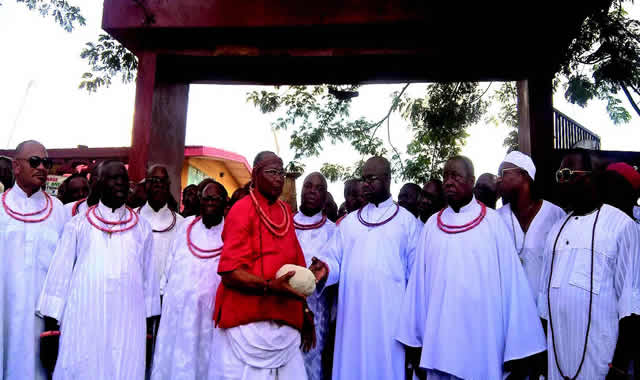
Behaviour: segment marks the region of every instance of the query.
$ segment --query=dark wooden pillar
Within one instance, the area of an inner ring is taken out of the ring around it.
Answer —
[[[553,76],[550,74],[533,77],[517,82],[518,96],[519,130],[519,150],[530,155],[535,163],[537,171],[536,180],[544,196],[550,195],[553,187],[553,171],[558,163],[552,162],[553,140],[554,136],[553,127],[553,103],[552,98],[553,94],[552,83]]]
[[[184,156],[184,151],[189,84],[162,82],[161,76],[157,72],[157,54],[150,52],[141,52],[139,56],[138,76],[136,82],[136,94],[132,143],[129,160],[129,173],[132,180],[138,181],[145,177],[147,168],[155,164],[159,164],[167,166],[172,183],[171,190],[176,200],[180,200],[181,173]]]

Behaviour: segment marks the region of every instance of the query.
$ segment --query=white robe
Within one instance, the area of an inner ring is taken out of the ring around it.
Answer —
[[[134,228],[125,232],[109,234],[92,226],[85,215],[77,215],[66,225],[47,276],[37,309],[39,314],[53,317],[61,323],[61,335],[59,353],[53,379],[128,380],[143,379],[145,371],[146,318],[160,314],[159,289],[151,260],[153,243],[151,228],[142,218]],[[100,202],[97,210],[106,220],[127,220],[129,213],[123,206],[114,212]],[[94,222],[103,228],[108,226],[90,216]],[[125,226],[133,224],[135,219]]]
[[[635,219],[640,221],[640,206],[634,206],[633,210],[633,214]]]
[[[332,303],[324,293],[315,292],[307,298],[307,302],[311,310],[314,314],[314,320],[316,331],[316,347],[304,355],[307,373],[310,380],[324,380],[322,361],[322,355],[325,345],[325,341],[329,322]],[[335,224],[328,220],[321,228],[309,230],[296,229],[295,232],[305,257],[305,262],[310,265],[314,256],[318,256],[327,245],[329,241],[336,229]],[[322,218],[322,211],[310,217],[299,212],[293,217],[296,222],[307,225],[318,223]]]
[[[420,227],[412,214],[400,206],[396,217],[386,224],[376,227],[367,227],[358,220],[358,212],[352,212],[343,219],[327,248],[319,258],[328,264],[330,271],[325,287],[339,282],[338,312],[332,377],[337,380],[364,379],[401,379],[404,375],[404,348],[394,338],[395,327],[403,315],[400,308],[415,256],[415,250]],[[386,220],[396,211],[396,204],[390,198],[377,206],[368,203],[361,214],[366,222],[375,223]]]
[[[72,215],[73,211],[73,206],[74,206],[76,202],[74,201],[75,202],[71,202],[64,205],[65,212],[67,213],[68,217],[68,218],[72,218],[75,215]],[[77,213],[76,215],[80,214],[85,215],[88,208],[88,206],[86,200],[82,202],[81,202],[77,209]]]
[[[525,273],[516,254],[512,238],[504,223],[494,210],[487,208],[486,216],[478,226],[466,232],[448,235],[437,227],[437,214],[430,217],[423,229],[418,248],[416,260],[401,311],[404,317],[398,325],[397,339],[407,346],[423,348],[419,367],[439,371],[466,379],[501,379],[503,375],[503,364],[508,361],[523,358],[545,350],[546,346],[543,331]],[[443,223],[451,225],[462,225],[471,221],[482,212],[479,205],[474,199],[456,214],[449,206],[442,215]]]
[[[533,296],[536,301],[539,291],[540,276],[542,271],[545,245],[547,236],[550,230],[557,221],[566,217],[566,213],[559,207],[549,202],[543,200],[542,205],[533,219],[530,224],[526,236],[523,231],[509,204],[507,204],[497,210],[498,214],[502,217],[515,242],[515,247],[528,279],[530,288]]]
[[[214,329],[214,339],[215,345],[210,362],[209,380],[306,380],[307,376],[300,347],[301,337],[298,330],[290,326],[271,321],[259,321],[226,329],[218,328]]]
[[[162,315],[156,341],[151,378],[153,380],[177,379],[186,380],[199,380],[208,378],[209,361],[213,344],[214,322],[212,318],[216,291],[221,279],[217,272],[219,256],[207,259],[198,258],[192,254],[187,245],[186,230],[196,216],[190,216],[179,227],[167,261],[167,272],[164,298],[162,308]],[[191,230],[191,239],[194,244],[203,249],[222,247],[222,233],[224,221],[208,230],[200,220]]]
[[[38,223],[26,223],[18,221],[7,215],[3,207],[0,207],[0,253],[2,257],[0,261],[0,314],[2,318],[0,333],[0,372],[2,379],[46,379],[46,373],[40,364],[39,353],[39,335],[44,331],[44,320],[35,316],[37,301],[56,247],[59,237],[68,218],[60,201],[52,196],[53,208],[51,214],[45,221]],[[30,197],[16,184],[6,195],[6,204],[15,211],[25,213],[38,211],[44,208],[46,200],[43,192],[36,193]],[[44,214],[26,217],[30,219],[41,218]]]
[[[619,320],[633,313],[640,316],[640,231],[636,223],[620,210],[605,204],[601,209],[595,232],[595,248],[592,317],[586,357],[578,379],[604,379],[609,370],[608,365],[612,360],[617,340]],[[591,244],[593,224],[597,212],[582,216],[571,216],[558,239],[556,250],[550,296],[556,348],[560,365],[565,375],[574,376],[579,365],[583,350],[588,318],[589,292],[591,285]],[[557,222],[551,230],[546,241],[545,256],[538,305],[541,317],[548,321],[548,291],[553,245],[564,219]],[[551,331],[548,327],[547,339],[549,352],[548,358],[549,380],[560,379],[553,351]]]
[[[164,295],[164,287],[165,282],[161,278],[166,275],[165,271],[167,268],[166,263],[171,250],[171,246],[176,237],[178,227],[184,219],[181,215],[175,212],[176,222],[173,228],[166,232],[153,232],[153,261],[158,282],[160,285],[160,294]],[[139,209],[139,213],[151,226],[152,230],[162,231],[169,227],[173,221],[172,211],[165,205],[157,212],[146,203]]]

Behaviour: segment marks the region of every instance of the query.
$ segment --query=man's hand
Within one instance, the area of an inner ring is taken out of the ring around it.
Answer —
[[[295,271],[289,271],[284,275],[276,279],[268,281],[268,288],[270,292],[289,296],[303,300],[307,298],[304,295],[293,289],[289,283],[289,280],[295,275]]]
[[[326,263],[320,260],[313,256],[312,262],[309,268],[314,274],[318,283],[326,280],[328,276],[329,269]]]
[[[304,318],[302,331],[301,336],[302,338],[301,343],[301,347],[304,353],[306,353],[316,346],[316,336],[314,319],[314,315],[308,306],[306,302],[304,302]]]

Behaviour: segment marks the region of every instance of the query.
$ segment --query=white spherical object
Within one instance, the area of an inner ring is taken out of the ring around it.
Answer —
[[[295,272],[294,276],[290,278],[289,283],[293,289],[301,293],[306,296],[310,295],[315,291],[316,281],[315,275],[309,269],[304,267],[291,264],[285,264],[278,270],[276,274],[276,278],[280,278],[289,272],[294,271]]]

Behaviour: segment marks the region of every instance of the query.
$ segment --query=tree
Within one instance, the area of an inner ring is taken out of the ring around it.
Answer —
[[[25,5],[30,10],[37,11],[44,17],[52,17],[66,32],[71,32],[79,25],[84,26],[86,21],[80,12],[80,8],[70,4],[65,0],[17,0],[17,2]]]

